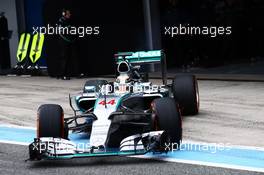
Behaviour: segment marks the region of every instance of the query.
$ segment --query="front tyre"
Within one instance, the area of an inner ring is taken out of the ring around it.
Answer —
[[[43,104],[45,105],[41,105],[38,110],[37,129],[37,136],[38,138],[43,137],[65,138],[67,138],[68,132],[66,132],[66,130],[64,126],[64,115],[62,107],[60,105],[52,104]]]
[[[152,117],[154,121],[153,124],[154,130],[164,130],[165,132],[166,138],[164,138],[163,144],[161,141],[162,146],[175,144],[179,147],[182,139],[182,120],[178,105],[172,98],[158,98],[152,101],[151,108],[153,115]]]

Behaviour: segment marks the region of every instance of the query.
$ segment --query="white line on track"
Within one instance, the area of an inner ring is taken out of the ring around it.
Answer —
[[[187,160],[174,158],[161,158],[142,155],[140,156],[128,156],[131,157],[141,158],[148,159],[153,159],[165,161],[170,162],[182,163],[189,164],[206,166],[223,168],[232,169],[249,171],[260,172],[264,172],[264,168],[257,168],[242,166],[233,165],[217,163],[213,163],[200,161]],[[260,147],[247,146],[235,145],[229,145],[233,148],[248,149],[253,150],[257,150],[264,151],[264,148]],[[32,127],[19,126],[13,125],[6,125],[0,124],[0,127],[6,127],[24,129],[29,129],[36,130],[36,128]],[[11,144],[28,146],[29,144],[30,143],[12,141],[0,140],[0,143],[4,143]],[[183,143],[194,144],[198,144],[215,145],[212,143],[200,142],[188,140],[184,140]]]
[[[23,129],[27,129],[36,130],[36,128],[35,127],[21,126],[9,124],[0,124],[0,127],[7,127],[12,128]]]
[[[21,145],[28,146],[29,144],[30,143],[23,142],[9,141],[4,140],[0,140],[0,143],[4,143],[17,145]]]
[[[264,151],[264,148],[263,147],[247,146],[239,145],[235,145],[229,144],[228,146],[231,148],[244,149],[251,150]],[[224,144],[222,143],[211,143],[203,142],[188,140],[183,140],[182,143],[185,144],[194,144],[205,145],[212,146],[216,146],[216,144]]]
[[[182,159],[170,158],[158,158],[142,155],[140,156],[130,156],[132,157],[148,159],[152,159],[165,161],[169,162],[182,163],[195,165],[199,165],[213,167],[225,168],[230,169],[241,170],[257,172],[264,172],[264,168],[257,168],[242,166],[234,165],[219,163],[213,163],[201,161],[186,160]]]

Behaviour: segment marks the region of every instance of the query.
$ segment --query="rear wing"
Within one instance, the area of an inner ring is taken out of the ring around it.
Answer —
[[[115,59],[115,63],[118,64],[122,61],[126,61],[130,63],[130,64],[134,66],[136,65],[140,65],[140,71],[141,73],[145,73],[161,71],[162,73],[163,84],[167,85],[167,74],[166,57],[164,52],[162,51],[164,50],[150,50],[152,51],[148,51],[128,52],[120,52],[114,55]]]
[[[160,63],[162,58],[162,51],[160,50],[155,50],[151,51],[147,51],[131,52],[121,52],[115,55],[116,57],[116,62],[117,64],[122,61],[123,61],[124,57],[129,63],[133,64],[150,63]]]

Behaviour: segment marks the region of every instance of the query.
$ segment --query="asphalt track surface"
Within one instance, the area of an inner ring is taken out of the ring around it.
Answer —
[[[264,83],[258,82],[236,82],[214,81],[199,81],[201,104],[201,110],[199,115],[186,117],[183,124],[184,140],[190,140],[213,143],[229,143],[236,145],[264,147],[264,104]],[[28,151],[26,146],[15,145],[0,143],[0,174],[262,174],[252,172],[235,170],[197,165],[175,163],[153,160],[122,157],[78,159],[63,161],[44,161],[36,163],[29,162],[25,163],[24,161],[28,156]],[[32,77],[28,78],[22,77],[0,77],[0,123],[6,123],[24,126],[35,126],[36,118],[36,111],[39,105],[43,103],[57,103],[62,105],[65,111],[66,116],[71,116],[72,112],[68,104],[68,93],[81,91],[86,79],[76,79],[68,81],[57,80],[46,77]],[[160,83],[156,79],[153,83]]]
[[[234,170],[223,168],[218,168],[205,166],[195,165],[176,163],[172,163],[163,161],[159,161],[150,159],[137,158],[121,157],[111,157],[89,158],[76,159],[60,161],[52,161],[30,162],[25,162],[25,159],[29,156],[27,155],[28,151],[27,146],[14,145],[8,144],[0,144],[0,173],[5,175],[10,174],[19,174],[21,175],[36,174],[55,175],[60,174],[83,175],[89,174],[93,175],[95,174],[102,175],[106,174],[117,175],[126,175],[131,174],[135,175],[140,174],[152,175],[150,174],[169,175],[179,175],[185,174],[192,175],[201,175],[214,174],[218,175],[235,174],[233,175],[246,174],[250,175],[257,174],[261,174],[261,173],[245,171]]]

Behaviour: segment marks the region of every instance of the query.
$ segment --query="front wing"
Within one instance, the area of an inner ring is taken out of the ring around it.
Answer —
[[[81,158],[88,157],[111,156],[121,156],[138,155],[142,155],[152,151],[153,152],[160,151],[160,144],[161,138],[163,134],[163,131],[154,131],[146,133],[133,135],[126,138],[122,140],[119,148],[115,148],[93,147],[88,144],[80,143],[77,144],[69,140],[64,139],[60,138],[47,137],[35,138],[33,143],[29,144],[29,160],[40,160],[42,159],[47,160],[62,159]]]

